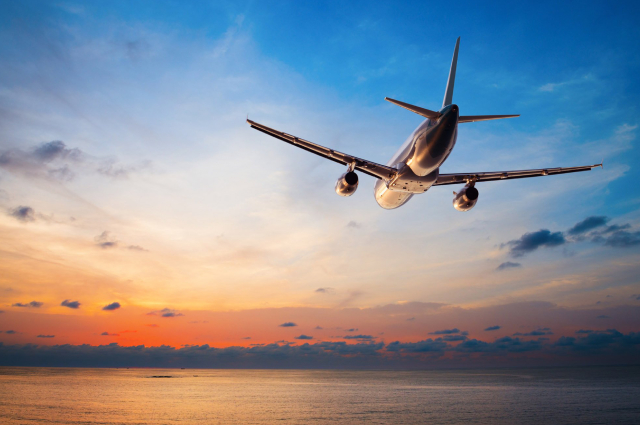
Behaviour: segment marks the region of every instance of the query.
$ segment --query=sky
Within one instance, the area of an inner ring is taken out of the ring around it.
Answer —
[[[0,1],[0,238],[0,365],[230,367],[414,368],[637,363],[640,352],[640,150],[637,139],[640,86],[639,9],[637,2],[526,3],[426,2],[134,2]],[[454,186],[435,187],[396,210],[382,210],[373,199],[374,178],[362,174],[358,191],[349,199],[335,195],[334,184],[345,168],[248,128],[247,118],[325,146],[384,164],[423,118],[384,101],[386,96],[437,111],[441,105],[456,37],[461,37],[454,99],[462,115],[521,114],[521,118],[460,125],[457,145],[440,171],[444,173],[510,170],[605,163],[603,167],[585,173],[478,184],[479,202],[470,212],[457,212],[452,205]]]

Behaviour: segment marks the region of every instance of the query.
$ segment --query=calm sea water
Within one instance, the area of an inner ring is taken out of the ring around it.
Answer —
[[[426,423],[451,424],[640,424],[640,368],[602,368],[478,370],[474,371],[321,371],[297,370],[211,370],[0,368],[0,424],[219,424],[324,423],[411,424]],[[171,378],[156,378],[152,376],[171,376]]]

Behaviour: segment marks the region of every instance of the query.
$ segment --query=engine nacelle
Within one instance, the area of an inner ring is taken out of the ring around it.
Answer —
[[[468,211],[474,207],[477,202],[479,194],[478,190],[471,184],[467,184],[459,193],[454,192],[453,207],[459,211]]]
[[[349,171],[341,176],[336,183],[335,190],[338,195],[346,197],[350,196],[354,194],[358,186],[359,181],[358,176],[355,172]]]

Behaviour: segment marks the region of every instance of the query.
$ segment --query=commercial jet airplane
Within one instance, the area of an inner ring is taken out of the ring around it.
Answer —
[[[542,176],[588,171],[603,164],[572,167],[507,171],[440,174],[440,168],[450,154],[456,143],[459,123],[473,122],[517,117],[520,115],[477,115],[469,116],[459,115],[459,108],[452,101],[460,37],[456,42],[442,108],[437,112],[388,98],[384,99],[426,118],[413,132],[390,160],[384,165],[333,150],[247,119],[251,127],[266,134],[330,160],[347,166],[347,171],[337,180],[335,191],[342,196],[350,196],[357,190],[359,179],[356,170],[377,178],[374,188],[374,195],[377,202],[382,208],[393,209],[402,206],[415,194],[424,193],[433,186],[466,184],[458,193],[454,192],[453,206],[460,211],[467,211],[473,208],[477,202],[479,193],[475,185],[479,182]]]

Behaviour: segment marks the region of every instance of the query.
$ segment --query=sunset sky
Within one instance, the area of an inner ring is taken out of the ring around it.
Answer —
[[[381,367],[406,362],[410,367],[493,364],[507,358],[527,364],[551,362],[637,363],[640,351],[640,152],[637,141],[640,91],[639,4],[635,2],[526,3],[366,2],[74,2],[0,1],[0,364],[19,364],[23,354],[36,364],[111,365],[104,353],[120,353],[123,364],[145,365],[127,346],[183,354],[196,366]],[[478,184],[480,199],[473,211],[461,213],[452,207],[452,186],[435,187],[396,210],[382,210],[373,199],[374,178],[361,174],[360,189],[350,199],[336,196],[333,185],[345,168],[248,128],[246,117],[308,140],[384,164],[422,119],[383,100],[387,96],[437,111],[441,104],[456,37],[461,40],[454,100],[464,114],[522,114],[518,119],[460,125],[457,145],[441,172],[477,172],[604,163],[604,168],[577,174]],[[234,364],[214,359],[226,355],[245,359]],[[203,358],[188,353],[201,348]]]

